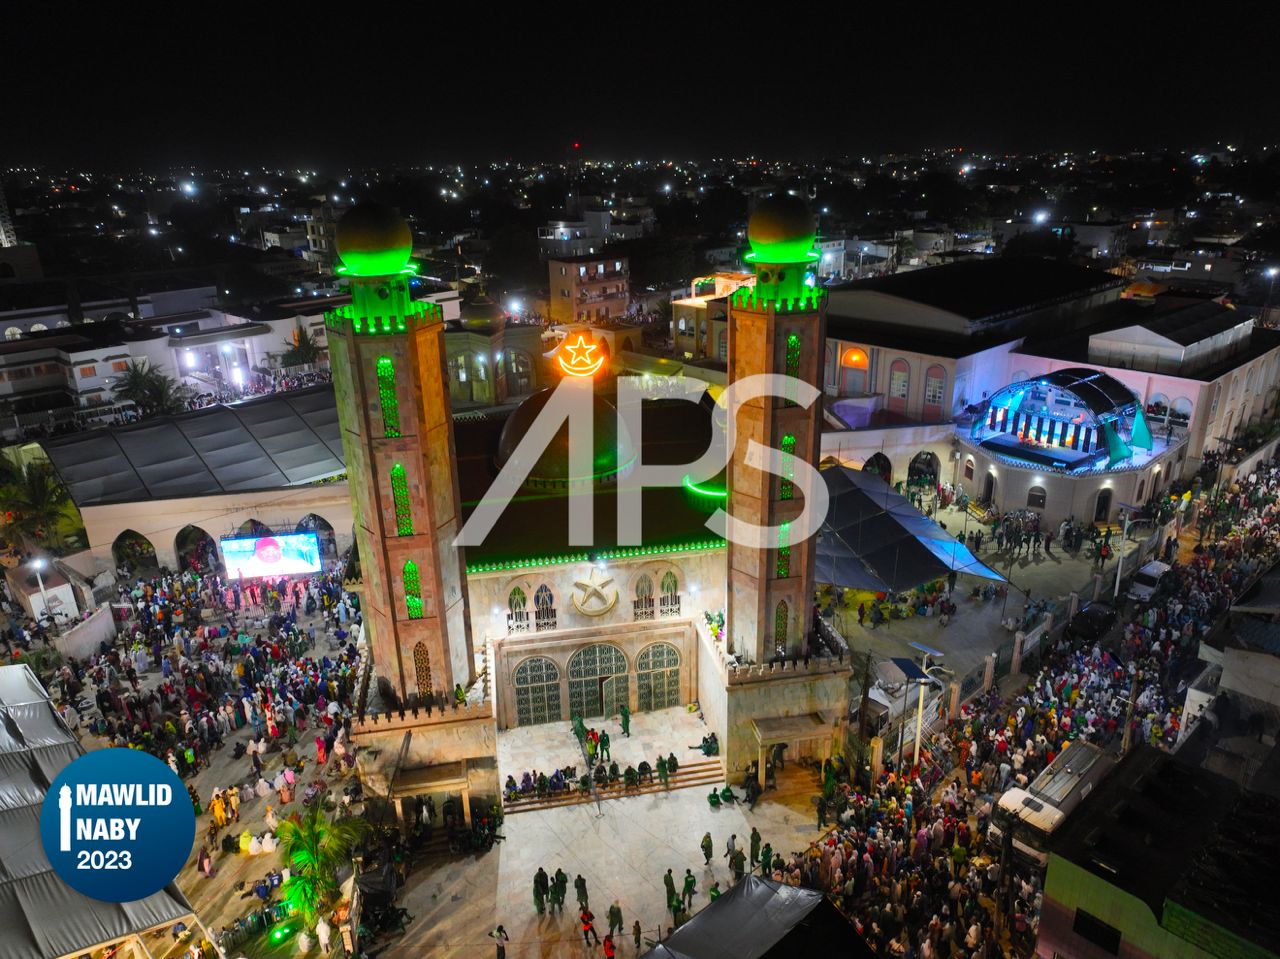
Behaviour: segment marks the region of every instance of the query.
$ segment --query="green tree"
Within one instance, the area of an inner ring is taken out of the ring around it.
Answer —
[[[144,415],[170,415],[183,412],[191,393],[190,389],[161,371],[154,368],[146,361],[131,360],[112,385],[112,391],[119,398],[132,401]]]
[[[339,872],[351,862],[354,851],[369,831],[369,824],[363,819],[350,818],[333,821],[325,815],[317,801],[301,816],[282,821],[278,830],[279,850],[292,875],[283,888],[284,896],[303,916],[309,926],[313,926],[323,912],[336,900],[339,890]]]
[[[296,329],[293,341],[285,340],[286,345],[290,348],[281,356],[281,364],[286,367],[310,364],[316,362],[320,352],[320,348],[307,329],[300,327]]]
[[[68,492],[55,475],[51,465],[44,463],[33,463],[26,466],[2,491],[7,511],[12,518],[5,523],[5,535],[12,541],[19,541],[28,548],[48,541],[54,532],[70,499]]]

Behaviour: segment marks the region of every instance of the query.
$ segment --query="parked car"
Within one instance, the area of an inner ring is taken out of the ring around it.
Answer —
[[[1129,599],[1146,603],[1160,589],[1162,581],[1171,570],[1171,566],[1165,563],[1153,560],[1142,567],[1135,573],[1126,594]]]
[[[1067,625],[1064,631],[1065,636],[1071,640],[1092,641],[1100,639],[1115,625],[1117,617],[1116,610],[1110,605],[1099,602],[1091,602],[1080,609]]]

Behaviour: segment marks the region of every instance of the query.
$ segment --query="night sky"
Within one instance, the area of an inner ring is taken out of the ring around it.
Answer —
[[[147,13],[36,15],[0,40],[5,79],[0,117],[0,165],[26,162],[103,168],[197,164],[312,166],[331,172],[350,165],[453,160],[556,159],[577,139],[587,157],[607,159],[741,155],[800,158],[961,145],[980,152],[1209,146],[1216,140],[1261,144],[1280,140],[1280,98],[1272,42],[1280,22],[1275,13],[1238,16],[1221,3],[1195,17],[1166,14],[1146,5],[1137,16],[1114,15],[1111,5],[1019,5],[992,22],[974,19],[982,4],[938,18],[926,5],[895,5],[899,15],[881,20],[869,10],[827,19],[837,5],[716,6],[711,13],[620,15],[615,4],[541,6],[544,15],[516,23],[496,4],[470,8],[472,21],[448,24],[437,18],[438,5],[403,5],[403,16],[347,23],[320,5],[284,5],[289,18],[273,21],[259,4],[246,8],[166,6]]]

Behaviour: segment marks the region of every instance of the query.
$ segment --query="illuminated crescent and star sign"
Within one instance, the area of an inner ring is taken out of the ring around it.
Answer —
[[[558,358],[561,369],[568,375],[578,377],[589,377],[594,375],[600,368],[605,360],[603,356],[592,358],[592,353],[599,349],[597,345],[586,340],[585,334],[579,332],[576,342],[571,343],[566,340]],[[570,354],[570,359],[566,360],[565,353]]]
[[[574,607],[581,614],[594,617],[604,615],[613,609],[618,599],[618,589],[607,590],[613,585],[613,579],[597,567],[592,567],[587,579],[575,581],[571,600]]]

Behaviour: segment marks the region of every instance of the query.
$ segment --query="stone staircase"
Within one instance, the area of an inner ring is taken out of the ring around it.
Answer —
[[[652,782],[645,782],[633,789],[627,789],[622,782],[597,788],[588,793],[580,793],[576,787],[568,791],[544,797],[531,796],[504,803],[504,812],[508,815],[523,812],[553,808],[591,802],[597,799],[618,799],[630,796],[658,793],[676,789],[693,788],[702,788],[709,792],[712,786],[723,787],[726,782],[723,766],[719,757],[708,757],[703,760],[680,765],[676,774],[670,777],[668,785],[664,788],[654,772]]]

